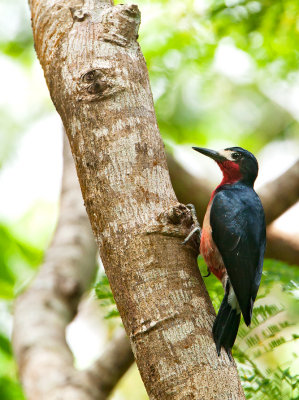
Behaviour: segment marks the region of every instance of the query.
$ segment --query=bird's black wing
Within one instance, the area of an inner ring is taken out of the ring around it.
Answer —
[[[230,185],[230,188],[226,188],[217,192],[213,200],[210,216],[210,222],[212,230],[212,237],[221,255],[231,283],[235,293],[243,315],[246,325],[250,324],[253,305],[257,294],[261,278],[265,245],[265,227],[264,212],[260,200],[254,190],[244,185],[240,186]]]

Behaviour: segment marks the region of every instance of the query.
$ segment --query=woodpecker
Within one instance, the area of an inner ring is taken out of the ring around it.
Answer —
[[[253,188],[258,172],[258,163],[254,155],[241,147],[232,147],[217,151],[193,146],[194,150],[215,160],[223,174],[223,179],[213,192],[210,199],[204,219],[201,235],[200,246],[200,252],[203,256],[208,268],[221,282],[225,290],[225,294],[213,326],[213,335],[218,355],[223,347],[231,360],[231,351],[237,335],[240,321],[241,313],[247,326],[251,323],[253,305],[256,298],[261,279],[266,240],[264,211],[260,200]]]

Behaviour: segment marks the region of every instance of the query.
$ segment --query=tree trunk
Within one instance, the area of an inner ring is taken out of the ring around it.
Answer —
[[[171,185],[162,142],[157,126],[146,66],[136,39],[140,20],[137,6],[120,5],[112,6],[110,1],[77,1],[31,0],[31,7],[35,47],[43,68],[52,99],[63,121],[71,146],[86,207],[111,287],[126,330],[144,383],[151,399],[245,399],[235,366],[224,353],[218,359],[211,333],[214,311],[198,270],[196,261],[197,249],[195,245],[182,246],[181,241],[193,225],[189,210],[178,202]]]

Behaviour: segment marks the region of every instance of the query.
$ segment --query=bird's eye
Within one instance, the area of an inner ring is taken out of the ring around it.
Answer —
[[[231,153],[233,154],[231,155],[234,160],[236,160],[240,159],[241,155],[240,153],[234,152],[235,153]]]

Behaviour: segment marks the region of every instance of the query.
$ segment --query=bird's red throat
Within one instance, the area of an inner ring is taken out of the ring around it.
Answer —
[[[240,166],[236,163],[232,161],[227,160],[223,162],[217,162],[223,174],[223,178],[221,182],[212,193],[211,196],[209,204],[212,201],[218,188],[219,188],[223,185],[228,184],[232,184],[238,181],[242,178],[242,175],[240,170]]]
[[[223,162],[218,162],[218,164],[223,174],[223,178],[219,186],[218,187],[223,185],[226,184],[232,184],[240,180],[242,177],[239,164],[236,163],[232,161],[227,160]]]

